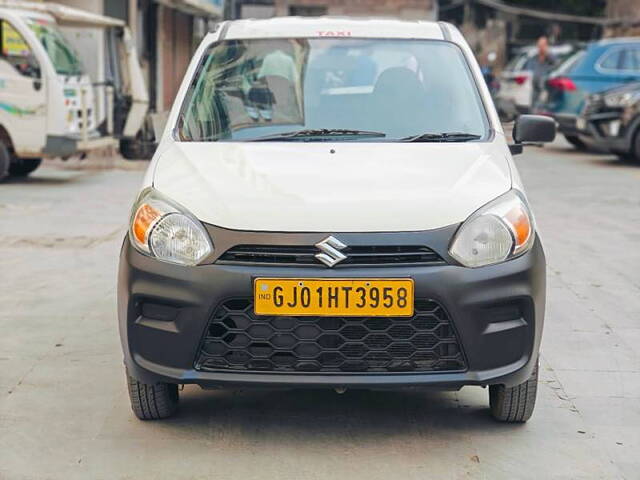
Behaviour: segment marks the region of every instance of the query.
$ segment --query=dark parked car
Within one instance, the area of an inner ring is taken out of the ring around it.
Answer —
[[[576,125],[576,120],[584,107],[585,99],[591,94],[605,91],[627,83],[640,81],[640,38],[614,38],[588,44],[585,50],[577,53],[567,59],[547,80],[545,90],[542,94],[537,107],[537,112],[552,116],[559,123],[559,131],[564,134],[568,141],[578,148],[584,148],[586,144],[579,138],[580,132]]]
[[[618,154],[622,158],[634,160],[640,162],[640,81],[612,89],[605,92],[591,95],[586,99],[584,108],[576,124],[580,132],[580,138],[598,148]]]

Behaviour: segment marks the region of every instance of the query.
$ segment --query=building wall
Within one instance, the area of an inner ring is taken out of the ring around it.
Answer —
[[[612,19],[624,19],[625,21],[609,27],[605,29],[604,36],[608,37],[623,36],[640,36],[640,0],[607,0],[606,17]]]
[[[161,50],[162,105],[160,111],[170,109],[181,83],[191,58],[193,45],[193,17],[173,9],[162,7],[161,12],[161,21],[162,29],[160,33],[162,37],[159,46]]]
[[[104,82],[106,73],[105,71],[104,30],[100,28],[80,27],[66,26],[61,28],[64,35],[71,41],[79,56],[87,73],[90,77],[92,82],[99,83]],[[103,14],[104,0],[57,0],[57,3],[95,13],[99,14]],[[95,104],[98,125],[106,118],[106,100],[104,87],[97,87],[95,90]]]
[[[109,0],[104,3],[104,13],[105,15],[121,19],[128,23],[129,21],[129,0]]]
[[[306,7],[311,14],[343,15],[397,17],[407,19],[422,19],[435,20],[437,15],[437,7],[436,0],[274,0],[276,15],[285,16],[300,7]]]

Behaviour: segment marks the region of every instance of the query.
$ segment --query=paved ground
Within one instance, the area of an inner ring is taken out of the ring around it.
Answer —
[[[301,391],[283,392],[206,392],[186,387],[179,417],[165,422],[143,423],[133,418],[126,394],[115,316],[116,260],[131,201],[143,174],[137,169],[72,169],[49,164],[29,179],[0,185],[0,479],[153,478],[317,479],[321,478],[386,479],[640,478],[640,167],[622,164],[611,157],[573,153],[562,141],[542,149],[533,149],[517,159],[547,248],[549,268],[548,313],[543,345],[542,380],[535,417],[525,426],[498,425],[487,416],[487,391],[472,387],[456,393],[393,393]]]

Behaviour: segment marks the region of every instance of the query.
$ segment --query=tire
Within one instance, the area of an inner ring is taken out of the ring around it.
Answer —
[[[640,164],[640,129],[635,132],[631,151],[628,155],[628,160],[635,162],[636,164]]]
[[[509,111],[505,108],[498,108],[498,114],[501,121],[507,123],[514,121],[516,120],[517,114],[511,111]]]
[[[16,161],[10,165],[9,170],[10,175],[19,177],[23,177],[28,175],[39,167],[43,159],[37,158],[32,158],[30,159],[16,159]]]
[[[136,138],[137,139],[124,139],[120,141],[120,153],[125,160],[149,160],[153,157],[156,147],[155,143],[145,143],[141,140]]]
[[[147,121],[138,133],[135,138],[124,138],[120,140],[120,154],[127,160],[150,160],[153,156],[157,147],[155,136],[150,121]]]
[[[619,160],[625,162],[631,162],[635,161],[635,157],[633,153],[630,152],[626,153],[619,153],[617,152],[615,153]]]
[[[490,385],[489,390],[491,413],[494,419],[501,422],[514,423],[522,423],[528,421],[534,410],[535,405],[538,381],[538,366],[537,364],[529,379],[522,383],[513,387],[508,388],[503,385]]]
[[[587,146],[579,137],[570,135],[565,135],[565,139],[573,146],[578,150],[581,151],[585,151],[587,150]]]
[[[11,155],[7,147],[4,142],[0,141],[0,183],[9,176],[10,170],[11,159]]]
[[[165,383],[147,384],[140,382],[131,376],[127,374],[128,386],[128,391],[132,409],[135,415],[142,420],[151,420],[168,418],[174,414],[177,409],[179,401],[178,385]]]

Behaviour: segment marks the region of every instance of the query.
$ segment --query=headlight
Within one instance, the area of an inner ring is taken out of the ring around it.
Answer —
[[[640,93],[633,91],[635,92],[627,92],[615,94],[604,95],[604,102],[607,107],[614,108],[625,108],[632,105],[640,99]]]
[[[451,244],[449,252],[458,262],[467,267],[478,267],[498,263],[520,255],[531,249],[535,236],[535,230],[532,216],[523,195],[515,190],[512,190],[481,208],[469,217],[458,230]]]
[[[197,265],[213,251],[213,247],[206,231],[199,221],[183,208],[175,204],[154,190],[150,188],[142,192],[133,209],[129,233],[130,239],[135,248],[143,253],[167,262],[185,265]]]

